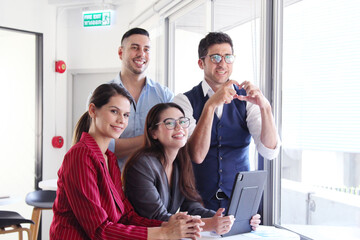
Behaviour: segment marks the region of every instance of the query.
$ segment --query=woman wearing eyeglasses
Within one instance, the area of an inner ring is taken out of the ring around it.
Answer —
[[[181,107],[174,103],[162,103],[154,106],[148,113],[145,124],[145,145],[128,160],[124,169],[124,177],[125,193],[138,214],[144,217],[166,221],[179,210],[188,212],[188,214],[201,216],[204,223],[203,231],[215,231],[219,234],[227,233],[230,230],[234,220],[234,216],[221,216],[224,209],[220,209],[216,212],[204,208],[201,203],[201,198],[196,189],[191,160],[189,157],[186,145],[190,119],[184,116],[184,112]]]
[[[90,100],[88,110],[80,119],[76,127],[74,137],[74,145],[67,153],[58,174],[59,175],[57,195],[53,208],[54,215],[50,230],[50,240],[111,239],[177,239],[186,237],[193,239],[200,236],[202,221],[180,212],[166,222],[146,219],[137,215],[122,190],[120,169],[117,164],[115,155],[107,149],[111,138],[118,138],[127,126],[132,99],[126,90],[113,83],[100,85],[94,92]]]

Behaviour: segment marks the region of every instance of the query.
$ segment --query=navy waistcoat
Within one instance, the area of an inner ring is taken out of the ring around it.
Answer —
[[[249,145],[251,140],[251,136],[248,129],[246,121],[246,102],[235,99],[229,104],[224,104],[223,113],[220,120],[214,113],[211,135],[210,149],[206,156],[204,161],[200,164],[193,164],[197,188],[202,198],[207,200],[214,196],[219,187],[224,191],[226,195],[230,197],[236,173],[240,171],[249,171]],[[204,106],[209,97],[207,95],[204,97],[201,83],[191,90],[185,93],[191,104],[193,109],[193,116],[198,123]],[[246,91],[234,85],[238,95],[246,95]]]

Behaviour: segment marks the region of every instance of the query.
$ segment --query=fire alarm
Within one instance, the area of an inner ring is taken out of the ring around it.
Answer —
[[[56,136],[52,138],[52,144],[54,148],[61,148],[63,146],[64,142],[64,141],[63,137],[59,136]]]
[[[59,73],[64,73],[66,69],[66,65],[64,61],[60,60],[58,61],[56,61],[55,64],[55,71]]]

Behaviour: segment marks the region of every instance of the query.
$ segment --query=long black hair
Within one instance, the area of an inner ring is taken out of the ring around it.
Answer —
[[[174,103],[170,102],[171,103],[160,103],[151,108],[147,115],[145,123],[144,138],[144,143],[143,147],[136,152],[127,160],[123,173],[123,182],[126,186],[126,175],[129,168],[144,155],[148,155],[156,157],[160,161],[164,168],[166,167],[167,163],[163,145],[156,139],[154,139],[151,133],[158,128],[159,125],[156,123],[160,122],[160,117],[161,113],[170,108],[176,108],[185,116],[183,109],[178,105]],[[189,156],[188,152],[187,143],[185,146],[180,149],[175,160],[178,163],[180,171],[179,184],[180,190],[185,197],[194,201],[197,201],[202,203],[202,199],[196,189],[192,163]]]

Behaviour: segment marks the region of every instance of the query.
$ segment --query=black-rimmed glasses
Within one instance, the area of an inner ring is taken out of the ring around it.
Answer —
[[[219,64],[222,60],[223,58],[226,63],[231,64],[234,62],[235,58],[235,56],[231,54],[227,54],[224,56],[223,56],[219,54],[211,54],[213,55],[208,55],[201,57],[204,58],[207,56],[209,56],[211,61],[216,64]]]
[[[164,124],[167,129],[171,130],[175,129],[177,123],[183,128],[188,128],[190,124],[190,119],[187,117],[180,117],[179,119],[167,118],[160,122],[155,125]]]

